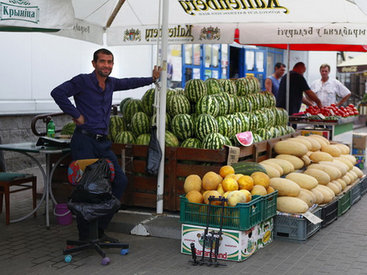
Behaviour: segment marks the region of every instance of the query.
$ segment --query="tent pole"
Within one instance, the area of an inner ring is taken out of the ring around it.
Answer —
[[[289,104],[290,86],[290,44],[287,44],[287,67],[288,71],[286,81],[286,109],[288,113],[289,111]]]
[[[162,62],[161,63],[162,68],[161,77],[161,87],[159,101],[160,108],[159,109],[159,120],[158,139],[161,147],[162,153],[162,157],[160,165],[158,174],[157,187],[157,214],[162,214],[163,212],[164,175],[165,159],[165,129],[166,107],[166,101],[167,79],[167,62],[168,40],[168,20],[169,0],[163,0],[162,26],[162,37],[161,44],[162,48],[161,57]]]
[[[106,24],[106,28],[109,28],[113,22],[116,16],[120,10],[125,1],[126,0],[119,0],[119,1],[116,5],[113,11]]]

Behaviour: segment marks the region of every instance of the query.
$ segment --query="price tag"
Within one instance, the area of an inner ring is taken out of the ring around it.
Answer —
[[[321,114],[317,114],[318,117],[320,117],[320,119],[325,119],[325,116]]]
[[[322,219],[321,219],[312,213],[308,211],[306,213],[302,214],[307,220],[314,224],[317,224],[322,222]]]
[[[237,163],[239,158],[240,152],[240,148],[238,147],[231,146],[227,146],[229,149],[227,161],[227,165],[230,165],[234,163]]]

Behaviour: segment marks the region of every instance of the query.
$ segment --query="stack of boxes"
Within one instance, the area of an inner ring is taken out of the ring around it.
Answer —
[[[366,151],[367,141],[367,133],[354,133],[353,136],[353,146],[352,153],[355,157],[357,161],[357,162],[356,166],[362,170],[365,168]]]

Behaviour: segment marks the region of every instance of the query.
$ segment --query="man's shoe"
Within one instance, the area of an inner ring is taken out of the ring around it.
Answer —
[[[101,242],[112,243],[119,243],[119,240],[115,238],[109,236],[104,233],[103,234],[99,239]]]

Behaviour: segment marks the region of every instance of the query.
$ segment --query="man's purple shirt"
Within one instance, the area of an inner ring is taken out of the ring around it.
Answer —
[[[99,85],[95,72],[94,71],[89,74],[80,74],[65,82],[52,90],[51,95],[60,108],[63,112],[70,115],[74,118],[79,118],[81,114],[84,116],[85,122],[84,124],[78,127],[94,134],[102,134],[107,135],[108,133],[113,93],[115,91],[132,89],[148,85],[153,83],[152,77],[136,78],[122,78],[122,79],[111,77],[107,78],[104,92]],[[68,98],[73,95],[76,107],[75,107]]]

